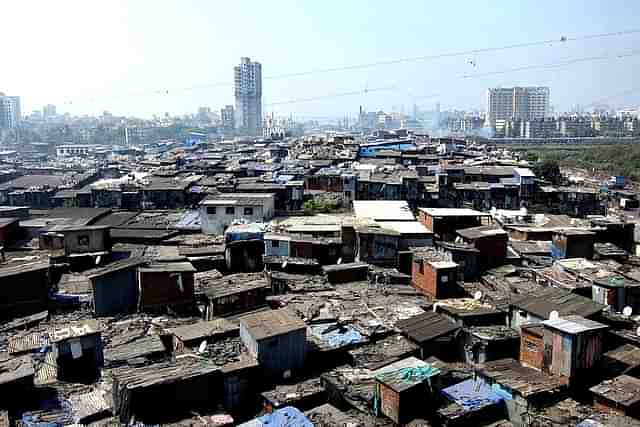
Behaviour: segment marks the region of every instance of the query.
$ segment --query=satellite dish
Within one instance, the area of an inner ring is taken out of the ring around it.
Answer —
[[[205,340],[203,340],[198,349],[198,353],[200,354],[204,353],[207,347],[207,341]]]
[[[281,264],[281,268],[284,269],[285,269],[287,265],[287,261],[285,261]]]
[[[555,310],[554,310],[550,312],[549,316],[549,320],[557,320],[559,317],[559,313]]]
[[[475,300],[479,301],[482,297],[482,292],[480,291],[476,291],[474,294],[474,300]]]
[[[95,260],[95,264],[98,265],[99,265],[101,260],[101,256],[99,255],[98,255]]]
[[[623,310],[623,315],[628,317],[632,315],[633,311],[632,307],[628,306],[625,306]]]
[[[340,265],[342,262],[342,258],[340,258],[337,260],[337,264]]]
[[[638,327],[636,331],[636,334],[640,336],[640,327]]]

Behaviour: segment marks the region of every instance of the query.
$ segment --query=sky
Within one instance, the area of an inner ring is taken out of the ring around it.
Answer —
[[[640,29],[640,2],[621,0],[532,0],[528,1],[486,0],[465,1],[405,0],[395,2],[372,0],[245,0],[223,1],[193,0],[39,0],[2,0],[0,92],[21,96],[23,115],[50,103],[60,111],[77,115],[109,112],[146,118],[167,112],[173,115],[195,113],[201,105],[217,110],[233,101],[233,68],[244,55],[263,64],[263,112],[304,118],[323,118],[357,114],[360,104],[367,110],[410,111],[414,104],[427,111],[439,102],[442,109],[482,110],[487,87],[549,85],[553,109],[563,112],[578,104],[587,107],[600,100],[614,107],[640,106],[640,86],[634,78],[640,68],[640,33],[560,42],[561,37],[575,37]],[[432,58],[331,72],[316,72],[297,77],[281,78],[285,74],[427,56]],[[557,39],[557,43],[433,58],[439,55]],[[544,68],[539,66],[569,61],[570,65]]]

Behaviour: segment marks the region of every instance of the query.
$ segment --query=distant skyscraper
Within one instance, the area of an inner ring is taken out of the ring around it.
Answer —
[[[487,121],[491,127],[495,127],[496,120],[506,120],[517,119],[526,121],[540,119],[544,118],[548,114],[549,108],[549,87],[513,87],[511,88],[492,88],[487,90]]]
[[[50,118],[52,118],[56,116],[56,106],[51,104],[45,105],[42,109],[43,118],[46,120]]]
[[[228,105],[222,108],[220,113],[222,125],[224,132],[230,134],[234,132],[235,126],[235,116],[234,109],[233,105]]]
[[[7,96],[3,93],[0,93],[0,128],[8,129],[17,128],[21,120],[21,116],[20,97],[16,96]]]
[[[261,102],[262,92],[262,85],[261,64],[257,62],[251,62],[249,57],[243,57],[240,64],[234,68],[235,104],[235,125],[239,132],[249,135],[256,136],[262,134],[262,106]]]

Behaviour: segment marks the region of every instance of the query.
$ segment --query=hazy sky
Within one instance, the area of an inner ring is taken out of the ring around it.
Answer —
[[[155,113],[181,114],[195,112],[200,105],[216,109],[233,102],[233,67],[243,55],[263,63],[264,77],[287,73],[539,41],[640,28],[640,2],[629,0],[580,0],[530,1],[484,0],[462,1],[412,0],[276,0],[234,1],[142,0],[59,1],[2,0],[0,30],[3,42],[0,51],[0,91],[22,96],[23,114],[52,102],[63,112],[96,114],[103,111],[148,117]],[[484,89],[496,85],[550,85],[552,102],[556,110],[565,110],[576,104],[586,105],[635,88],[640,62],[640,33],[477,54],[278,79],[265,79],[263,94],[264,111],[311,117],[357,113],[359,104],[370,110],[410,108],[413,102],[426,109],[440,101],[442,108],[482,109]],[[563,67],[489,74],[498,71],[588,57],[613,56],[636,49],[639,54],[631,57],[577,63]],[[640,105],[640,90],[606,100],[611,106]],[[282,101],[326,97],[310,102],[282,103]],[[327,96],[362,91],[353,96]]]

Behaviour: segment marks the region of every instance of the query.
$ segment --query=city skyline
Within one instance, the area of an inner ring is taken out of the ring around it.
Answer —
[[[553,96],[551,102],[558,111],[568,110],[575,104],[588,106],[596,101],[623,93],[609,102],[620,107],[638,104],[637,93],[624,93],[633,87],[633,70],[640,60],[630,49],[640,38],[640,33],[579,39],[583,36],[633,30],[633,9],[640,11],[640,5],[627,4],[622,8],[596,2],[568,2],[553,4],[554,14],[546,14],[544,3],[502,5],[499,10],[477,2],[463,2],[457,5],[426,5],[416,1],[406,3],[403,8],[369,7],[369,3],[305,5],[282,1],[275,5],[250,2],[220,6],[200,2],[136,3],[121,2],[51,4],[25,1],[6,5],[6,31],[22,35],[21,42],[8,45],[4,54],[7,62],[21,65],[4,69],[0,77],[0,91],[23,98],[23,114],[53,103],[63,113],[95,115],[105,110],[121,115],[148,117],[166,112],[175,115],[193,112],[204,105],[219,109],[234,102],[232,68],[243,55],[264,64],[263,112],[304,116],[342,115],[364,104],[370,110],[390,110],[392,105],[432,105],[439,101],[444,109],[482,109],[484,89],[499,86],[550,86]],[[402,17],[403,26],[395,26],[392,34],[379,28],[379,22],[398,23]],[[51,49],[42,43],[45,34],[55,35],[56,48]],[[519,48],[499,48],[554,39],[556,41]],[[456,26],[465,26],[466,32],[454,31],[447,22],[455,16]],[[28,35],[19,24],[28,18],[33,21]],[[519,24],[525,16],[529,22],[541,21],[534,29]],[[491,50],[457,55],[451,54],[487,48]],[[242,21],[244,32],[232,31]],[[490,25],[492,19],[500,19],[501,26]],[[216,17],[216,25],[206,25],[211,17]],[[469,13],[455,15],[461,6]],[[41,73],[43,63],[53,65]],[[153,10],[154,20],[144,18]],[[341,11],[327,16],[327,10]]]

